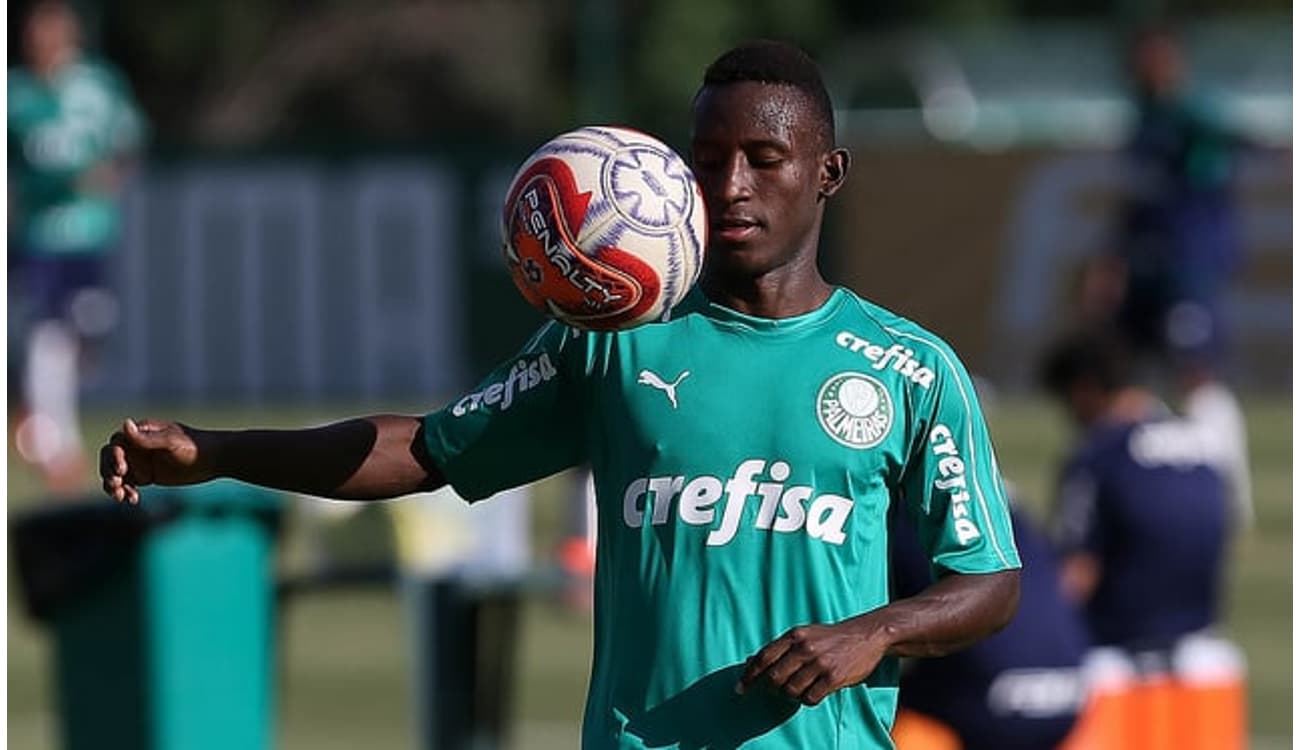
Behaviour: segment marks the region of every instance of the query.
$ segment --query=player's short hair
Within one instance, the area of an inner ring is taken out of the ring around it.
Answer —
[[[38,15],[67,13],[75,15],[75,11],[69,0],[30,0],[24,6],[20,6],[19,15],[24,21],[28,21]]]
[[[1131,384],[1130,358],[1127,346],[1117,337],[1109,332],[1097,330],[1083,330],[1068,335],[1051,346],[1042,358],[1038,375],[1041,386],[1053,394],[1063,394],[1073,385],[1081,381],[1091,381],[1107,392],[1113,392]]]
[[[702,87],[719,86],[742,82],[756,82],[791,86],[800,91],[813,106],[813,112],[821,122],[826,147],[834,146],[835,130],[833,105],[816,62],[799,47],[785,42],[766,40],[756,40],[741,44],[722,54],[705,70]]]

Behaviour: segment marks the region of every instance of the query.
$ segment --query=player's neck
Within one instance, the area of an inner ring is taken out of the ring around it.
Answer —
[[[735,277],[707,271],[700,282],[705,295],[714,303],[754,317],[773,319],[789,318],[808,313],[820,308],[829,298],[834,289],[813,266],[812,270],[798,273],[782,273],[778,270],[756,277]]]
[[[40,60],[30,62],[30,69],[37,78],[47,81],[53,80],[66,68],[77,60],[78,54],[74,47],[45,57]]]

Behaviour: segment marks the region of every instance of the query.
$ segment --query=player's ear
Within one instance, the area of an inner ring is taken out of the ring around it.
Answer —
[[[822,176],[819,194],[822,198],[828,198],[832,196],[839,190],[847,176],[851,161],[850,152],[844,148],[834,148],[825,154],[822,166]]]

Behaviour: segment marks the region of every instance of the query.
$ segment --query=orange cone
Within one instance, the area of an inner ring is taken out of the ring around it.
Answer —
[[[891,732],[897,750],[961,750],[962,744],[959,736],[945,724],[924,714],[906,709],[900,709]]]
[[[1173,721],[1176,742],[1179,750],[1244,750],[1247,744],[1248,731],[1247,722],[1245,666],[1244,656],[1236,645],[1220,637],[1208,635],[1194,635],[1183,638],[1175,647],[1172,658],[1173,673],[1177,681]]]
[[[1119,750],[1130,746],[1131,736],[1138,721],[1133,711],[1133,694],[1137,684],[1135,671],[1131,660],[1122,650],[1115,648],[1098,648],[1089,653],[1082,666],[1083,680],[1087,694],[1082,711],[1074,729],[1061,746],[1059,750]]]

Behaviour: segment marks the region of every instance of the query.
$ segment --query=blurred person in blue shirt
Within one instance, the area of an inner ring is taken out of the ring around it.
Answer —
[[[1063,467],[1055,513],[1057,542],[1063,555],[1062,582],[1067,595],[1083,604],[1092,638],[1098,645],[1119,646],[1132,653],[1167,653],[1181,638],[1211,628],[1218,620],[1225,549],[1231,525],[1223,483],[1213,464],[1213,450],[1196,424],[1171,414],[1150,392],[1133,384],[1123,346],[1108,335],[1090,332],[1071,335],[1054,346],[1043,360],[1042,383],[1060,401],[1079,430],[1079,438]]]
[[[1066,600],[1061,590],[1057,555],[1046,535],[1015,504],[1014,490],[1008,484],[1013,528],[1023,564],[1020,608],[1005,629],[962,651],[944,657],[915,660],[906,667],[899,684],[900,730],[896,738],[900,750],[932,745],[924,740],[913,743],[903,729],[910,711],[938,722],[958,736],[962,750],[1052,750],[1073,730],[1086,695],[1080,669],[1090,642],[1078,608]],[[916,524],[903,512],[894,511],[891,528],[891,560],[895,597],[908,597],[929,586],[936,574],[920,543]]]
[[[1085,313],[1110,321],[1136,352],[1152,356],[1172,369],[1183,412],[1203,429],[1214,450],[1213,463],[1227,482],[1227,489],[1243,525],[1250,525],[1253,517],[1245,420],[1236,397],[1223,380],[1226,343],[1224,296],[1243,256],[1233,186],[1237,157],[1248,139],[1232,131],[1205,96],[1189,85],[1183,50],[1172,28],[1155,24],[1137,33],[1130,51],[1136,121],[1125,150],[1126,180],[1114,253],[1095,261],[1086,272],[1084,290]]]
[[[1188,86],[1182,50],[1173,32],[1162,26],[1140,31],[1132,45],[1130,62],[1134,85],[1135,123],[1125,150],[1126,184],[1120,211],[1115,254],[1106,262],[1117,283],[1111,302],[1115,323],[1133,348],[1166,356],[1180,369],[1215,368],[1223,349],[1222,296],[1241,259],[1239,231],[1232,193],[1235,162],[1240,139],[1230,131],[1208,100]]]
[[[11,317],[18,318],[21,343],[17,353],[24,366],[18,378],[10,373],[10,389],[24,404],[14,436],[20,455],[40,468],[52,490],[69,492],[81,489],[89,478],[78,421],[79,370],[88,345],[108,333],[116,323],[117,304],[106,283],[105,260],[119,240],[121,219],[119,200],[127,163],[140,146],[145,125],[124,78],[106,63],[82,54],[80,24],[71,6],[60,0],[40,0],[27,7],[22,26],[23,65],[8,70],[8,107],[9,267],[11,274]]]

